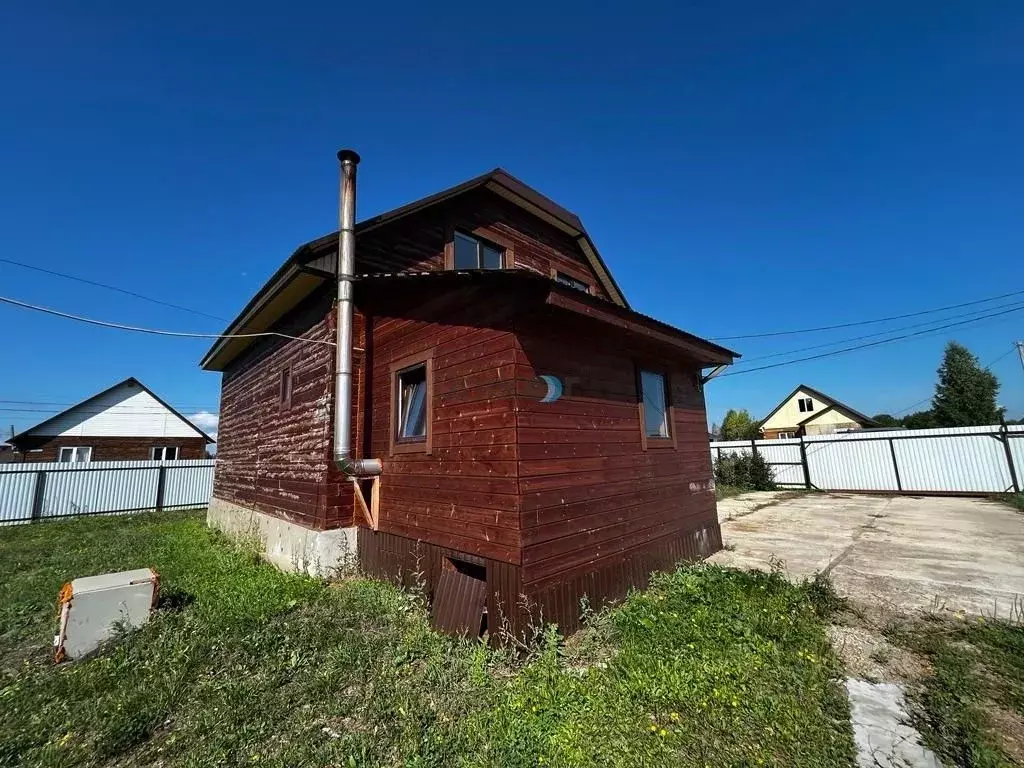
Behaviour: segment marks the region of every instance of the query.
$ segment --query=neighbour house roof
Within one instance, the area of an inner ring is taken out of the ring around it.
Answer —
[[[768,415],[758,423],[763,424],[768,422],[782,407],[801,391],[806,393],[826,404],[826,408],[812,413],[794,426],[801,426],[830,411],[837,410],[848,413],[864,425],[872,425],[876,423],[869,417],[847,405],[807,385],[800,384],[784,398],[780,402]]]
[[[614,304],[628,308],[626,300],[578,216],[572,213],[500,168],[496,169],[442,191],[358,223],[354,229],[357,237],[433,206],[478,189],[487,189],[566,233],[574,239]],[[225,336],[233,334],[265,331],[278,319],[296,306],[334,274],[324,269],[323,250],[337,245],[338,233],[334,232],[300,246],[261,288],[224,332]],[[200,362],[201,367],[211,370],[220,370],[250,344],[252,339],[222,338],[215,342]]]
[[[54,429],[68,416],[77,411],[86,411],[86,406],[93,404],[121,387],[130,386],[137,387],[155,400],[172,415],[183,422],[189,428],[209,443],[216,441],[197,427],[190,421],[151,390],[134,377],[130,377],[104,390],[10,438],[10,443],[17,446],[20,441],[26,438],[45,436],[55,436],[59,433]]]

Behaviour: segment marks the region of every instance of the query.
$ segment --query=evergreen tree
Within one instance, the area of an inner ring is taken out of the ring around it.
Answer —
[[[998,381],[992,373],[980,367],[977,359],[965,346],[951,341],[946,347],[942,363],[938,369],[938,380],[932,403],[932,413],[937,427],[979,426],[999,423],[1000,414],[996,402],[999,386]]]

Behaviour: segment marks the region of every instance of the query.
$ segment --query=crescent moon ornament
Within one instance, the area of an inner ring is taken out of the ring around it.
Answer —
[[[563,387],[561,382],[556,376],[550,375],[541,375],[537,378],[544,382],[547,390],[545,395],[540,400],[541,403],[551,403],[559,399],[563,393]]]

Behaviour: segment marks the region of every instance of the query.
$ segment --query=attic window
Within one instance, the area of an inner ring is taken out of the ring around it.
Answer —
[[[452,259],[452,268],[456,270],[495,269],[503,269],[505,260],[505,248],[456,230],[453,236]]]
[[[553,276],[555,281],[560,284],[586,293],[590,293],[591,289],[590,285],[565,273],[555,270]]]
[[[813,412],[813,402],[811,398],[799,398],[798,403],[800,413],[801,412]]]

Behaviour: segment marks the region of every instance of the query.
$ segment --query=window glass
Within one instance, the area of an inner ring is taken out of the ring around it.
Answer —
[[[455,231],[453,244],[454,250],[453,268],[457,270],[480,269],[501,269],[503,265],[504,250],[499,247],[482,241],[474,237]]]
[[[556,282],[581,291],[589,293],[590,288],[588,284],[561,272],[556,272]]]
[[[160,447],[153,447],[151,450],[151,460],[173,460],[177,459],[178,450],[177,446],[162,446]]]
[[[641,371],[641,386],[645,428],[647,437],[669,437],[668,415],[664,375],[648,371]]]
[[[58,460],[63,463],[76,463],[89,462],[91,459],[91,447],[62,447],[60,450]]]
[[[463,269],[477,269],[479,264],[478,257],[478,241],[460,233],[455,233],[454,240],[454,268],[458,270]]]
[[[398,408],[398,438],[403,439],[417,439],[426,437],[426,365],[421,365],[398,374],[399,379],[398,386],[399,399]]]
[[[483,245],[483,261],[482,268],[487,269],[501,269],[502,265],[502,258],[503,252],[488,245]]]

